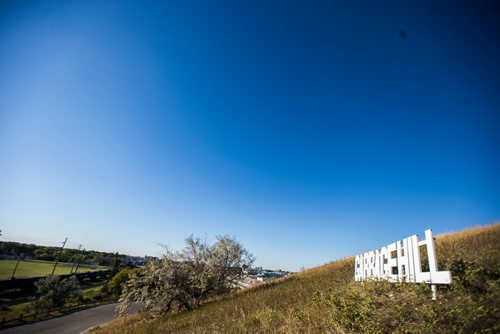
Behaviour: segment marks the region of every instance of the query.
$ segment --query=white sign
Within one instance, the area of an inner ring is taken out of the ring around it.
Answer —
[[[434,241],[431,229],[425,230],[425,239],[419,239],[417,235],[414,235],[376,250],[357,255],[355,259],[355,280],[358,281],[374,279],[386,279],[393,282],[401,281],[406,282],[437,284],[451,284],[451,273],[448,271],[438,271]],[[422,257],[421,251],[427,252],[428,264],[429,271],[422,271],[421,262]]]

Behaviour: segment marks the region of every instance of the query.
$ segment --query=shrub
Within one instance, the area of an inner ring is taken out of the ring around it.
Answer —
[[[103,294],[108,296],[112,299],[118,299],[121,295],[124,287],[132,275],[138,273],[140,269],[125,268],[116,273],[104,287],[101,291]]]
[[[200,303],[212,297],[228,292],[236,285],[236,281],[242,277],[244,270],[250,266],[253,261],[252,256],[235,239],[225,236],[217,238],[217,242],[211,245],[201,239],[190,236],[186,240],[186,246],[181,252],[167,252],[161,261],[154,261],[145,266],[139,273],[132,274],[121,295],[118,310],[119,315],[125,315],[130,302],[143,302],[146,310],[153,316],[163,315],[174,309],[192,309],[198,307]]]
[[[51,275],[43,279],[42,279],[35,283],[37,290],[38,299],[35,301],[34,306],[36,310],[47,310],[63,306],[66,303],[80,300],[82,295],[81,293],[80,286],[75,276],[61,280],[59,276]]]

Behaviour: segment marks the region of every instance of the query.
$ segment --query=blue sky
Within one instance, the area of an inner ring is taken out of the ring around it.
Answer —
[[[491,222],[500,217],[500,131],[500,67],[498,9],[493,2],[392,1],[382,4],[370,1],[281,2],[263,1],[240,2],[44,1],[2,1],[0,8],[0,226],[4,239],[55,245],[68,237],[69,246],[134,254],[160,254],[159,242],[178,249],[190,233],[211,239],[217,234],[235,235],[257,258],[256,265],[295,270],[365,251],[432,227],[438,233]]]

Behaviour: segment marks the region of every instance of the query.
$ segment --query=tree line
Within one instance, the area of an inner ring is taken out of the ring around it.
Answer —
[[[32,244],[27,244],[15,242],[1,242],[0,244],[0,255],[7,256],[12,256],[30,259],[49,261],[54,261],[57,259],[62,262],[68,262],[73,263],[78,262],[82,264],[95,264],[105,266],[113,266],[118,258],[125,256],[115,253],[102,252],[91,250],[82,250],[66,248],[61,251],[60,247],[43,246]]]

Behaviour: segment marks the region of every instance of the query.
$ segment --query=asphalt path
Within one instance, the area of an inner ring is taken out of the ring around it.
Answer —
[[[70,314],[47,320],[31,324],[14,327],[1,331],[2,334],[79,334],[93,327],[103,325],[113,320],[115,316],[115,308],[118,303],[111,303],[80,311],[74,312]],[[129,314],[137,313],[142,307],[136,303],[130,306]]]

